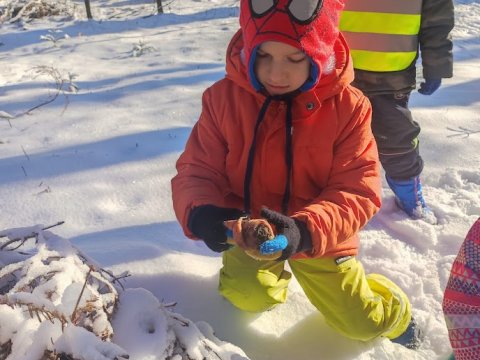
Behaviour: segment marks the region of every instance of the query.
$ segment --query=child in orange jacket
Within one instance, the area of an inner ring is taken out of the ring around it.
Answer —
[[[187,237],[203,240],[212,251],[223,252],[223,267],[220,272],[219,292],[238,308],[254,312],[263,311],[285,301],[291,274],[283,268],[286,261],[311,302],[324,316],[327,323],[347,337],[367,341],[382,335],[412,348],[418,347],[417,329],[411,319],[410,304],[406,295],[396,284],[379,274],[366,275],[361,264],[356,258],[358,251],[358,232],[379,209],[381,188],[378,154],[370,126],[372,107],[360,91],[350,86],[354,74],[348,48],[338,29],[339,13],[343,4],[336,0],[277,1],[265,0],[240,0],[240,30],[233,36],[227,51],[226,76],[204,92],[201,114],[177,163],[177,174],[172,180],[173,209]],[[229,245],[224,220],[244,218],[263,219],[286,241],[273,261],[267,248],[248,249],[249,239],[243,239],[242,219],[234,237],[238,246]],[[266,258],[252,258],[247,250],[263,251]]]

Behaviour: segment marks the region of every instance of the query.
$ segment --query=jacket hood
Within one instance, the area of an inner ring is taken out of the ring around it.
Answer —
[[[299,94],[296,99],[302,98],[307,101],[320,103],[325,99],[335,95],[339,93],[353,81],[354,77],[354,72],[349,50],[345,40],[339,33],[333,46],[333,57],[335,61],[334,69],[330,73],[321,75],[312,88]],[[254,88],[249,78],[246,62],[246,55],[242,30],[240,29],[232,38],[227,49],[226,60],[226,77],[249,92],[259,95],[258,90]]]
[[[240,0],[240,24],[243,35],[245,60],[247,75],[254,88],[259,91],[262,87],[256,78],[254,71],[254,66],[257,48],[265,41],[275,41],[284,43],[299,49],[309,57],[311,62],[311,70],[310,77],[299,91],[305,91],[314,87],[322,76],[334,50],[334,45],[339,35],[339,16],[344,4],[342,0]]]

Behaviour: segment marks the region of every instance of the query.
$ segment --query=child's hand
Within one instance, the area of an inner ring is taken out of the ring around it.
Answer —
[[[425,95],[430,95],[434,93],[441,85],[442,79],[426,78],[425,81],[420,84],[420,88],[418,90],[419,93]]]
[[[261,216],[267,220],[271,224],[275,227],[277,235],[276,238],[284,237],[287,244],[284,247],[282,254],[279,258],[279,260],[285,260],[297,253],[311,247],[311,237],[306,226],[306,224],[300,221],[264,207],[261,211]]]
[[[227,238],[223,221],[227,219],[235,219],[243,215],[243,214],[240,210],[231,208],[222,208],[211,205],[203,205],[193,209],[190,214],[189,223],[189,228],[195,236],[203,240],[207,247],[216,252],[222,252],[229,249],[231,245],[227,243]]]

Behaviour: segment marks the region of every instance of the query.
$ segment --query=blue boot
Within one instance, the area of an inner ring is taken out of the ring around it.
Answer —
[[[387,183],[394,193],[396,198],[395,199],[398,206],[413,219],[421,219],[431,224],[436,224],[437,220],[432,210],[427,206],[423,197],[421,182],[419,176],[414,177],[406,180],[395,180],[387,176],[386,177]]]

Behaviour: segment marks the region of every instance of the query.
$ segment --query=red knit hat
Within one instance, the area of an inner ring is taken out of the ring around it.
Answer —
[[[342,0],[241,0],[240,7],[240,25],[242,30],[244,45],[244,51],[250,82],[257,91],[261,89],[261,85],[256,78],[254,68],[257,47],[262,43],[268,41],[276,41],[288,44],[301,50],[310,58],[312,65],[311,76],[300,90],[305,91],[315,86],[320,78],[329,59],[333,53],[333,48],[339,32],[338,26],[340,14],[344,4]]]

